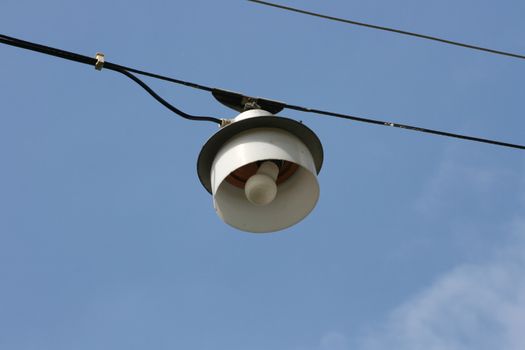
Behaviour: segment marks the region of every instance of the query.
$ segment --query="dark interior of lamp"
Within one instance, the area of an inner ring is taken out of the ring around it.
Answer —
[[[256,162],[253,162],[239,168],[233,172],[229,174],[225,181],[239,188],[244,189],[246,182],[250,177],[256,173],[260,164],[264,161],[260,161]],[[279,167],[279,173],[276,182],[277,186],[282,183],[292,176],[297,170],[299,166],[295,163],[287,161],[281,160],[273,160]]]

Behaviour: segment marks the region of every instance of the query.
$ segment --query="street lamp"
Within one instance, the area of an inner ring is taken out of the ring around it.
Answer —
[[[207,191],[212,194],[215,209],[219,217],[228,224],[240,230],[256,233],[263,233],[281,230],[296,224],[310,213],[317,203],[320,191],[317,176],[323,163],[323,149],[320,141],[314,132],[300,122],[290,119],[277,116],[265,109],[277,112],[281,109],[270,106],[260,106],[256,103],[244,103],[242,108],[238,106],[234,109],[246,109],[233,119],[226,122],[224,126],[207,141],[200,152],[197,165],[199,179]]]

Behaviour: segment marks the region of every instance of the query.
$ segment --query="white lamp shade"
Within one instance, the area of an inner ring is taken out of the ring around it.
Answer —
[[[244,231],[261,233],[280,230],[288,227],[298,222],[310,213],[315,206],[319,197],[319,188],[313,159],[308,149],[298,138],[283,130],[270,128],[256,128],[244,132],[231,139],[219,152],[216,157],[211,171],[212,191],[215,209],[220,217],[230,225]],[[244,190],[233,185],[226,180],[227,176],[239,168],[248,164],[269,159],[285,160],[299,165],[298,169],[289,179],[278,186],[276,197],[270,204],[263,206],[253,204],[248,201]]]
[[[315,206],[318,200],[320,191],[317,179],[317,174],[322,162],[322,149],[318,140],[311,130],[300,123],[281,117],[269,117],[264,113],[267,122],[262,122],[262,116],[258,117],[258,122],[230,135],[226,139],[215,152],[209,171],[209,189],[205,184],[208,178],[201,176],[201,180],[213,195],[213,203],[219,217],[228,224],[240,230],[257,233],[273,232],[284,229],[297,223],[309,214]],[[246,197],[245,189],[228,181],[228,177],[237,170],[249,164],[267,161],[285,161],[297,165],[294,173],[288,178],[277,184],[277,194],[271,202],[265,205],[252,204]],[[300,137],[302,133],[306,133],[317,141],[314,146],[308,147]],[[199,176],[201,173],[202,163],[207,163],[201,159],[205,152],[203,147],[199,161]],[[245,111],[240,119],[232,124],[250,122],[243,117]],[[311,148],[316,151],[316,157],[312,156]],[[288,127],[293,124],[293,128]]]

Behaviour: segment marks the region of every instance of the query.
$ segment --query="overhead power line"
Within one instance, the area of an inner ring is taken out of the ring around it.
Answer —
[[[115,64],[108,62],[104,62],[103,68],[118,72],[130,78],[144,89],[154,98],[160,103],[173,112],[186,119],[198,121],[208,121],[220,124],[221,120],[217,118],[205,116],[197,116],[186,113],[175,107],[169,103],[152,90],[150,87],[137,77],[130,73],[131,72],[188,86],[201,89],[205,89],[205,87],[199,85],[154,74]],[[15,38],[0,34],[0,42],[9,45],[29,50],[38,52],[84,64],[95,66],[98,59],[71,52]]]
[[[366,23],[356,21],[322,14],[304,10],[297,8],[286,6],[265,1],[255,0],[247,0],[247,1],[284,10],[321,18],[353,25],[404,35],[410,36],[456,46],[490,53],[521,59],[525,59],[525,55],[502,51],[460,42],[418,33],[387,27]]]
[[[222,119],[204,116],[194,116],[181,111],[156,94],[150,87],[132,73],[138,74],[158,79],[213,93],[226,95],[241,99],[249,100],[257,104],[271,106],[272,108],[281,109],[285,108],[298,111],[340,118],[354,121],[392,127],[453,138],[524,150],[524,145],[515,144],[489,139],[470,136],[425,128],[393,122],[367,118],[340,113],[294,105],[279,101],[263,98],[253,98],[239,93],[211,87],[169,77],[108,62],[104,62],[103,68],[118,72],[128,77],[137,83],[159,102],[176,114],[184,118],[192,120],[209,121],[220,124],[222,123]],[[97,59],[71,52],[15,38],[0,34],[0,43],[42,53],[53,56],[89,65],[96,66],[98,62]]]

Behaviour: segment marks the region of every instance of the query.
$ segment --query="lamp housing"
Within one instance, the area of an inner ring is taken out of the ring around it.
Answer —
[[[200,181],[208,192],[212,194],[214,206],[218,215],[223,221],[239,230],[256,233],[263,233],[281,230],[296,224],[309,214],[317,203],[320,192],[317,175],[321,169],[323,158],[323,149],[320,141],[314,132],[300,122],[290,119],[276,116],[264,110],[253,109],[241,113],[228,124],[224,126],[207,141],[200,152],[197,164],[197,170]],[[269,192],[262,194],[269,199],[249,200],[250,193],[255,193],[254,186],[259,186]],[[277,193],[269,193],[274,190],[271,181],[275,181]]]

